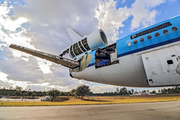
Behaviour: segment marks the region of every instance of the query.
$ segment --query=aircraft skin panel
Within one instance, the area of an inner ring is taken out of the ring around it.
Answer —
[[[108,84],[115,85],[125,86],[144,87],[149,87],[148,83],[147,82],[145,73],[144,68],[141,57],[140,55],[130,55],[120,58],[118,58],[120,62],[119,64],[109,65],[111,66],[102,67],[97,69],[96,70],[95,65],[91,66],[80,72],[73,72],[72,75],[74,78],[83,79],[89,81],[95,82]]]
[[[10,47],[11,48],[27,53],[43,59],[45,59],[49,61],[53,62],[57,64],[60,64],[66,67],[70,68],[74,68],[79,66],[79,62],[74,61],[69,59],[58,56],[43,52],[31,49],[17,45],[13,44],[11,44]]]
[[[176,70],[180,61],[180,49],[179,51],[180,45],[175,45],[177,46],[173,46],[158,50],[142,54],[142,58],[149,85],[151,86],[155,86],[172,85],[176,85],[180,84],[180,76],[177,72]]]

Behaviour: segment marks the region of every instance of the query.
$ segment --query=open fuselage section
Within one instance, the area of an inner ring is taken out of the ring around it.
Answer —
[[[173,18],[154,25],[139,31],[120,39],[114,44],[111,45],[104,48],[95,50],[88,53],[90,55],[92,55],[91,60],[88,64],[86,68],[80,71],[72,72],[74,71],[70,70],[70,75],[75,78],[82,79],[94,82],[123,86],[146,87],[169,86],[173,86],[180,85],[180,77],[179,73],[180,65],[179,66],[180,60],[180,16]]]

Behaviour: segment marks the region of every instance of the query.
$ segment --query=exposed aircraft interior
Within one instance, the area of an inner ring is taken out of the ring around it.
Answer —
[[[98,48],[95,54],[95,67],[98,68],[108,66],[114,64],[119,63],[119,59],[118,61],[117,56],[116,43],[113,44],[108,46],[102,49],[99,48],[99,50]]]

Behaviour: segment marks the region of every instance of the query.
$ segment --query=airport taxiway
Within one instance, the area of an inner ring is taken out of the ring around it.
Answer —
[[[63,106],[53,106],[31,107],[0,107],[0,120],[50,120],[48,119],[55,120],[180,120],[180,101],[171,101],[173,102],[169,102],[147,103],[142,103],[126,104],[122,104],[100,105],[93,105]]]

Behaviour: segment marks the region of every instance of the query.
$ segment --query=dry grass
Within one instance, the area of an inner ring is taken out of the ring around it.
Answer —
[[[61,102],[48,102],[50,101],[43,102],[39,101],[41,102],[0,102],[0,106],[53,106],[70,105],[87,105],[104,104],[117,104],[134,103],[141,103],[154,102],[158,102],[175,101],[180,101],[180,95],[168,95],[162,96],[164,95],[159,96],[155,95],[157,96],[134,96],[128,97],[130,96],[123,97],[119,96],[113,97],[104,96],[96,97],[91,97],[88,99],[87,97],[82,100],[81,99],[77,99],[72,97],[68,100]]]

